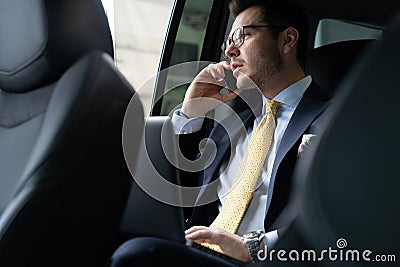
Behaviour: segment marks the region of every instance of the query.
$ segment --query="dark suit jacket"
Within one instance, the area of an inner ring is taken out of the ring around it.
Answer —
[[[267,212],[264,222],[266,231],[273,230],[271,227],[277,217],[286,205],[289,197],[292,183],[291,179],[297,156],[297,151],[302,139],[303,134],[312,133],[314,127],[313,123],[316,119],[325,109],[329,103],[330,95],[325,91],[320,88],[313,82],[306,91],[293,114],[291,119],[283,136],[277,152],[271,176],[267,200]],[[217,147],[217,153],[215,159],[212,164],[203,171],[199,173],[199,184],[207,184],[217,179],[222,163],[229,159],[231,147],[227,133],[223,127],[217,125],[210,134],[209,138],[213,140]],[[218,214],[218,207],[219,201],[215,201],[205,205],[195,207],[187,226],[199,225],[203,225],[207,226],[211,224]],[[238,114],[247,128],[253,124],[255,117],[249,108]],[[210,190],[206,189],[200,191],[198,198],[198,202],[202,202],[203,199],[211,196],[218,200],[215,190]],[[279,226],[274,225],[274,229],[284,227],[283,225]]]

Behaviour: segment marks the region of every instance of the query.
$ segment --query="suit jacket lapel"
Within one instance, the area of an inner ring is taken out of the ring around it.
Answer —
[[[295,145],[312,123],[322,112],[326,107],[330,96],[328,95],[314,83],[312,83],[303,96],[291,118],[283,136],[276,155],[271,175],[271,178],[268,190],[267,203],[267,217],[273,195],[277,172],[283,159],[291,148]],[[290,179],[292,177],[285,177],[286,179]]]
[[[252,112],[248,109],[238,114],[238,118],[244,126],[240,127],[233,123],[226,123],[227,129],[225,129],[219,124],[211,134],[210,137],[215,143],[217,147],[217,153],[214,162],[205,170],[206,176],[204,182],[209,182],[217,178],[221,165],[230,155],[231,142],[231,138],[236,138],[240,131],[247,131],[248,124],[253,122],[255,117]],[[232,121],[232,118],[227,119]]]

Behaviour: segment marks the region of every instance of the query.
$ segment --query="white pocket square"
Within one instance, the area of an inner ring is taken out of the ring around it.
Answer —
[[[316,135],[314,134],[305,134],[302,136],[302,140],[300,145],[299,146],[297,154],[298,157],[302,155],[307,148],[310,147],[312,140]]]

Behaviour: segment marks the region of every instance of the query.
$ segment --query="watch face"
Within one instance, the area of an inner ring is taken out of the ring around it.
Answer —
[[[257,236],[258,236],[257,232],[248,232],[250,233],[246,233],[242,236],[245,238],[253,238]]]

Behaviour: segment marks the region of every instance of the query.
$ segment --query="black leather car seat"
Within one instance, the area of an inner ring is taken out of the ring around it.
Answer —
[[[362,54],[364,50],[376,45],[378,41],[374,39],[361,39],[359,40],[352,40],[342,41],[321,46],[313,49],[307,54],[305,67],[306,72],[312,75],[313,79],[320,87],[333,93],[339,85],[343,78]]]
[[[130,186],[131,176],[126,166],[122,150],[122,124],[126,108],[134,93],[133,89],[116,68],[113,61],[113,44],[106,16],[100,0],[56,1],[32,0],[28,1],[2,0],[0,4],[0,205],[0,266],[102,266],[112,251],[111,245],[118,227]],[[138,136],[132,138],[131,148],[137,147],[143,126],[143,109],[137,97],[134,109],[137,115]]]

